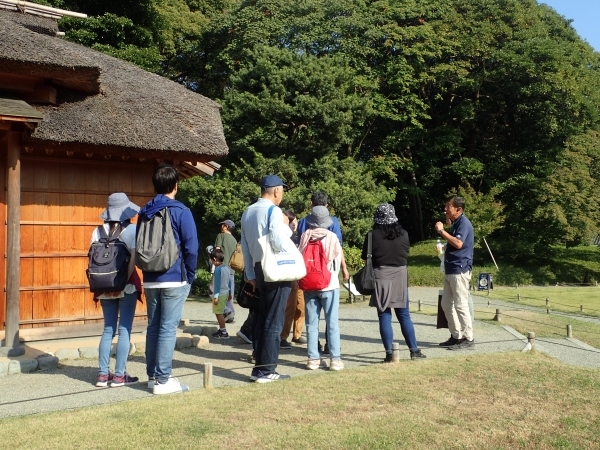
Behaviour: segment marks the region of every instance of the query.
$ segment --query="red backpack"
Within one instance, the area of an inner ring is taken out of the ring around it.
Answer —
[[[306,291],[317,291],[325,289],[330,284],[331,278],[331,273],[328,268],[327,259],[324,246],[320,239],[308,242],[305,248],[302,252],[306,269],[307,275],[299,281],[299,289]]]

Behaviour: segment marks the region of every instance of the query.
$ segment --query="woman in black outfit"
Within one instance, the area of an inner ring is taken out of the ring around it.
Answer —
[[[392,358],[393,331],[392,324],[392,308],[398,320],[406,343],[409,348],[411,359],[425,358],[424,354],[418,348],[413,324],[410,316],[409,307],[407,273],[407,260],[410,244],[408,234],[400,225],[393,206],[385,203],[379,205],[374,215],[374,226],[372,232],[372,259],[374,270],[375,289],[370,301],[370,306],[377,307],[379,322],[380,333],[386,353],[385,362],[391,362]],[[368,235],[363,244],[362,259],[366,261],[368,244]]]

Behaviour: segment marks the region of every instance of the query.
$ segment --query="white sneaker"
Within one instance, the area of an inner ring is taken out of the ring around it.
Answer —
[[[153,388],[153,394],[158,395],[176,393],[189,391],[189,387],[185,385],[180,384],[177,378],[169,378],[167,382],[163,384],[156,382]]]
[[[344,365],[342,361],[340,360],[331,360],[329,369],[332,370],[338,371],[343,369],[344,367]]]
[[[308,359],[306,366],[306,369],[309,370],[316,370],[320,368],[321,361],[318,359],[314,360]]]

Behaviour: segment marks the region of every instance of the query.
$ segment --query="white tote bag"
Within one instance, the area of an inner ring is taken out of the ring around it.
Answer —
[[[284,250],[277,252],[273,251],[269,238],[269,233],[258,240],[263,250],[263,256],[261,263],[265,281],[268,282],[293,281],[298,280],[306,276],[306,269],[303,257],[293,242],[289,238],[289,243],[286,243]]]
[[[259,238],[259,243],[263,251],[263,256],[261,263],[265,281],[268,282],[293,281],[298,280],[306,276],[306,269],[303,257],[292,240],[288,238],[283,250],[279,252],[275,252],[270,244],[269,233]],[[268,213],[267,228],[269,230],[270,218],[273,207],[270,207]]]

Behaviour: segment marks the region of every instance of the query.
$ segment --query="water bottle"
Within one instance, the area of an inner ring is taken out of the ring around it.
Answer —
[[[436,249],[439,256],[443,255],[444,253],[444,246],[439,238],[438,237],[436,244]]]

